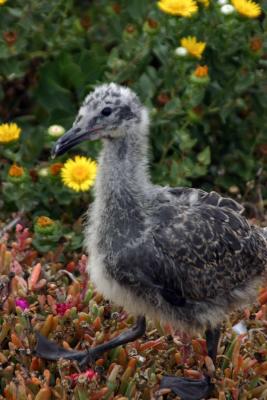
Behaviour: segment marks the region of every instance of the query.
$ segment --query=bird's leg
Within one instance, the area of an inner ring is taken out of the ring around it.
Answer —
[[[83,351],[75,351],[67,350],[57,345],[56,343],[52,342],[37,332],[36,334],[37,338],[37,345],[35,353],[38,356],[45,359],[53,360],[57,360],[61,358],[67,359],[74,360],[78,361],[80,366],[83,367],[100,357],[103,353],[120,345],[122,345],[135,340],[140,337],[145,333],[146,326],[146,322],[145,317],[139,316],[137,319],[136,324],[130,329],[122,333],[118,336],[112,339],[108,342],[101,344],[93,348]]]
[[[197,379],[185,378],[173,376],[164,376],[161,381],[160,389],[166,388],[170,389],[183,400],[199,400],[207,398],[213,390],[213,386],[208,375],[201,379]],[[206,337],[208,355],[212,358],[213,362],[215,363],[217,354],[217,350],[220,334],[220,327],[214,329],[208,328],[205,333]]]
[[[114,348],[128,343],[134,341],[144,335],[146,328],[146,320],[144,316],[138,316],[136,323],[133,327],[122,333],[116,337],[105,343],[99,345],[93,348],[88,350],[88,352],[84,358],[79,362],[80,366],[82,367],[90,363],[91,359],[95,359],[105,352]]]
[[[216,364],[216,360],[218,345],[220,337],[220,327],[218,327],[213,329],[209,328],[205,331],[206,341],[207,347],[207,351],[209,356],[213,361],[214,364]]]

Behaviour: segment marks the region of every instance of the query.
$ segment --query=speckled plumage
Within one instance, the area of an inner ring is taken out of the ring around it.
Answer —
[[[256,290],[264,276],[267,265],[267,245],[263,230],[249,225],[242,215],[242,207],[232,199],[224,198],[215,192],[207,193],[199,189],[159,187],[152,184],[148,175],[147,148],[149,122],[147,110],[141,105],[136,95],[128,89],[114,84],[100,86],[87,97],[74,124],[74,129],[83,129],[94,126],[102,126],[102,131],[95,137],[103,140],[103,148],[99,160],[99,169],[96,185],[96,198],[90,210],[85,242],[89,255],[89,273],[98,290],[107,298],[137,315],[143,314],[150,317],[170,322],[178,328],[202,331],[208,327],[216,327],[226,315],[235,308],[253,301],[256,295]],[[108,118],[101,116],[101,110],[105,107],[112,107],[112,115]]]

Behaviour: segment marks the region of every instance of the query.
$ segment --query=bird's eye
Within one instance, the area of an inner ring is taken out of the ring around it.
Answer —
[[[104,116],[108,116],[112,113],[112,109],[109,107],[105,107],[101,112],[102,115]]]

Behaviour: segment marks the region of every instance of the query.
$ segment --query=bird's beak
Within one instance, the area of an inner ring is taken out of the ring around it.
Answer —
[[[101,127],[97,127],[90,129],[85,132],[82,131],[78,128],[73,127],[57,140],[52,150],[51,154],[52,158],[54,158],[65,153],[70,149],[80,143],[86,140],[93,140],[97,139],[96,134],[96,132],[100,131],[102,129]]]

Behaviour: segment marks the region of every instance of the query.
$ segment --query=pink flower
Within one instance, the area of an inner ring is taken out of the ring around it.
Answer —
[[[56,304],[56,313],[61,316],[64,316],[65,312],[69,309],[72,308],[72,304],[70,303],[60,303]]]
[[[15,300],[15,304],[17,308],[18,307],[22,309],[23,311],[30,308],[28,307],[30,306],[27,300],[22,298],[18,298],[20,299]]]
[[[93,370],[89,368],[88,370],[83,373],[74,373],[70,375],[66,376],[66,378],[70,379],[72,385],[76,385],[79,378],[81,378],[86,379],[90,381],[97,378],[97,373]]]

